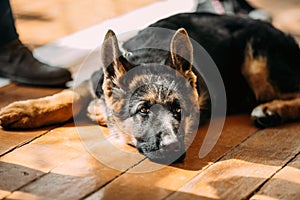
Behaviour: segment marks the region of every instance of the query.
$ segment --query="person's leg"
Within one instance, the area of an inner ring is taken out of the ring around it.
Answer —
[[[18,39],[18,35],[16,30],[11,8],[9,0],[0,0],[0,42],[0,47],[12,41],[13,40]]]
[[[34,58],[32,52],[25,46],[22,43],[19,39],[16,29],[9,0],[0,0],[0,76],[8,78],[15,82],[24,84],[44,86],[60,86],[71,80],[71,73],[67,69],[56,67],[50,66],[46,64],[41,62]]]

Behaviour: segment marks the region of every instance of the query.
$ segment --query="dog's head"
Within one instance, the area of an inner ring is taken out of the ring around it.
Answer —
[[[170,45],[170,51],[168,60],[166,65],[155,63],[146,63],[132,64],[121,54],[116,36],[112,31],[108,31],[102,47],[101,54],[103,63],[104,81],[102,86],[106,102],[108,118],[108,125],[111,131],[115,133],[121,133],[130,138],[129,142],[136,146],[139,152],[146,156],[151,160],[162,163],[171,163],[182,160],[185,156],[185,136],[197,128],[198,122],[193,115],[198,113],[199,107],[199,102],[201,98],[197,91],[197,76],[192,72],[193,49],[187,33],[184,29],[179,29],[173,36]]]

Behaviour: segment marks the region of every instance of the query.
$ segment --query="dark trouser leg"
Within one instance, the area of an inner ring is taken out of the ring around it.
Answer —
[[[18,38],[18,34],[17,34],[11,8],[9,0],[0,0],[0,42],[0,46],[2,46],[8,43],[13,40],[17,39]]]

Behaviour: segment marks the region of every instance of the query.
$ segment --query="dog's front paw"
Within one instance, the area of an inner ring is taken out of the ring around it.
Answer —
[[[87,116],[93,121],[97,122],[102,126],[107,126],[107,120],[105,104],[103,100],[101,99],[96,99],[92,101],[91,101],[87,109]]]
[[[282,123],[282,120],[279,114],[275,111],[268,107],[269,106],[260,105],[253,109],[252,114],[251,112],[251,117],[256,126],[260,128],[265,128],[274,126],[278,125]]]
[[[0,124],[4,129],[23,128],[31,128],[30,125],[33,117],[31,111],[30,106],[30,102],[28,101],[18,101],[20,102],[16,102],[12,103],[5,107],[1,109],[0,114]]]

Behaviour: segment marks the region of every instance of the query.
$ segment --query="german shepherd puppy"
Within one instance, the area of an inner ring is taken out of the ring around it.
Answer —
[[[103,125],[107,125],[113,134],[118,134],[124,138],[126,142],[134,145],[140,152],[153,161],[164,163],[169,163],[183,159],[185,150],[184,140],[185,136],[197,128],[199,121],[198,115],[210,117],[211,97],[219,94],[210,94],[205,79],[200,72],[202,67],[210,67],[195,64],[199,56],[191,39],[202,45],[209,54],[217,66],[222,77],[226,91],[228,112],[232,113],[252,110],[252,118],[255,124],[260,127],[269,127],[300,119],[300,48],[292,37],[278,30],[268,23],[235,16],[218,15],[202,13],[183,13],[166,18],[155,23],[143,30],[123,44],[123,55],[120,49],[116,35],[111,30],[107,32],[101,51],[102,69],[93,74],[90,80],[86,81],[73,90],[66,90],[52,96],[31,100],[15,102],[2,109],[0,119],[2,127],[7,129],[18,128],[33,128],[66,121],[76,115],[90,102],[87,109],[89,117]],[[174,34],[162,34],[156,31],[155,27],[174,30]],[[148,44],[158,44],[168,50],[148,48]],[[93,90],[88,89],[93,84]]]

